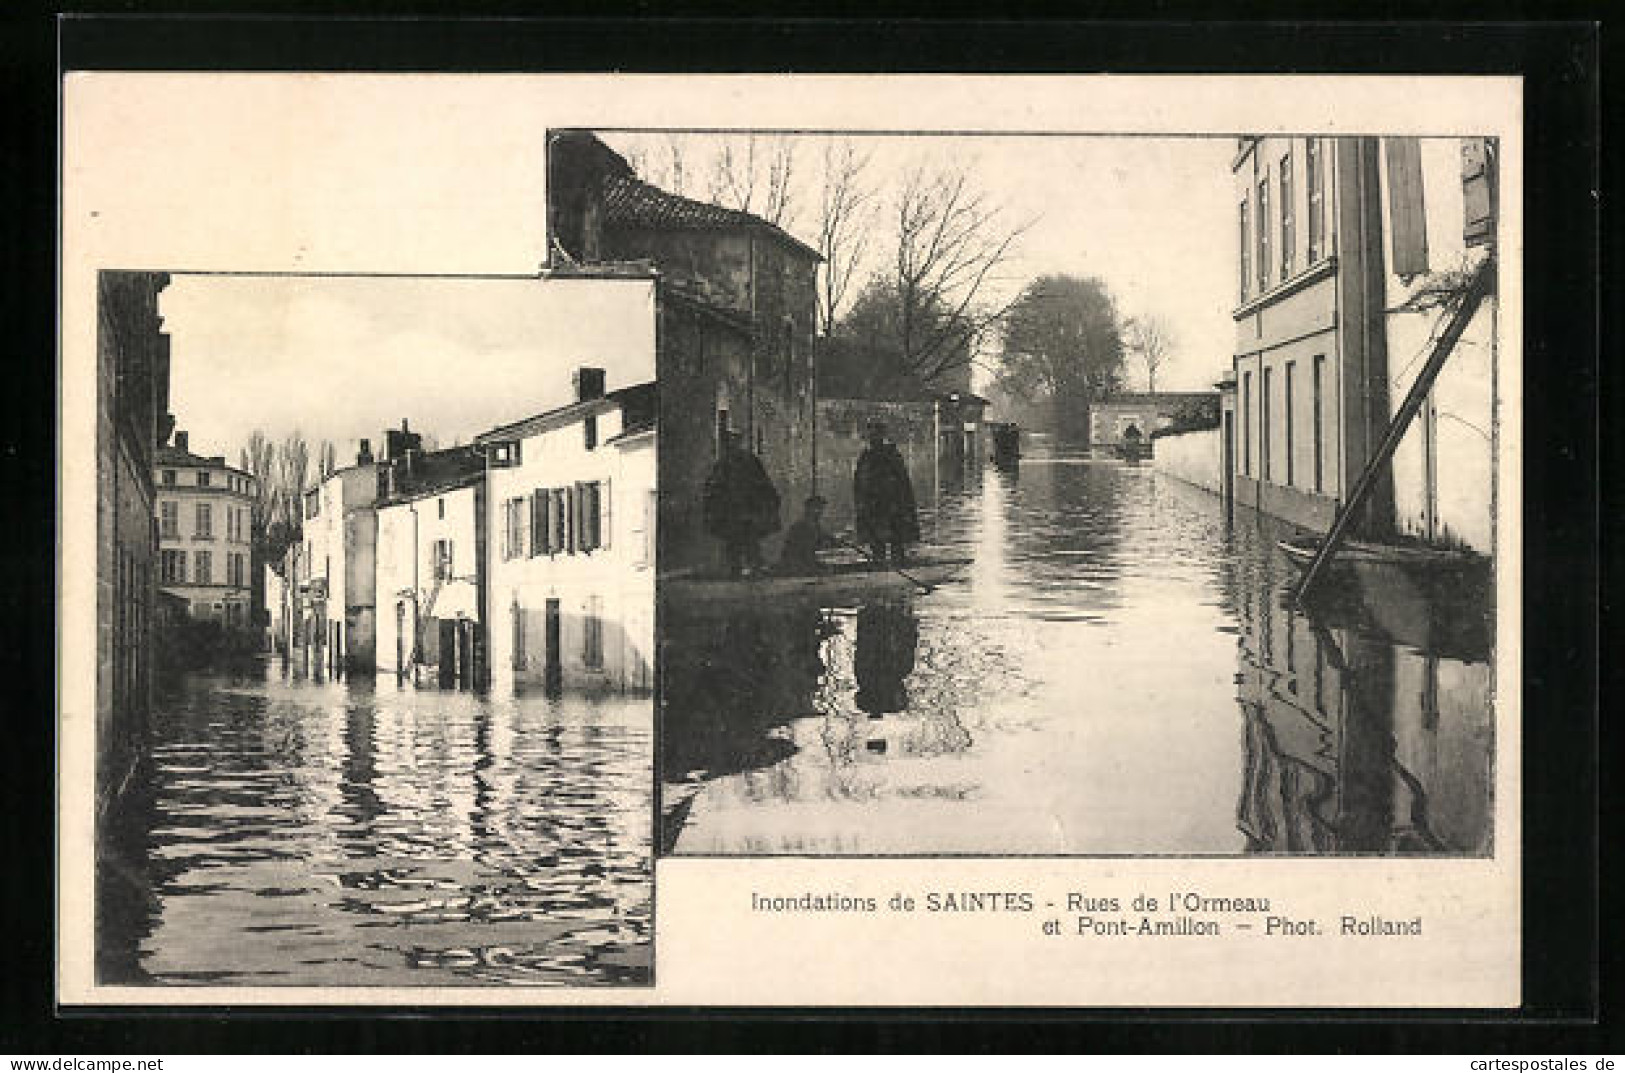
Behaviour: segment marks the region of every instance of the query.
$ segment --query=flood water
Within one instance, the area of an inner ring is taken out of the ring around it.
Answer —
[[[429,986],[642,984],[651,980],[652,707],[649,698],[490,697],[397,684],[392,676],[362,681],[316,682],[289,676],[275,659],[255,673],[230,677],[192,676],[158,702],[149,782],[105,851],[98,948],[101,983]]]
[[[1406,577],[1341,575],[1310,615],[1293,609],[1285,590],[1299,575],[1274,543],[1288,531],[1250,512],[1228,524],[1219,498],[1141,465],[1054,455],[1025,458],[1014,475],[988,468],[942,498],[926,521],[921,557],[969,557],[962,573],[928,592],[911,589],[839,602],[691,608],[666,612],[662,757],[662,852],[681,854],[1482,854],[1490,852],[1493,730],[1486,593],[1466,607],[1436,608],[1433,594]]]

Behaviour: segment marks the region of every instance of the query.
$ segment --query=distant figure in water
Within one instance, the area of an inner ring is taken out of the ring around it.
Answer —
[[[857,461],[854,480],[854,496],[856,529],[860,540],[872,547],[875,561],[885,563],[889,551],[893,564],[905,564],[907,543],[918,541],[920,534],[916,513],[914,492],[904,459],[895,445],[886,441],[886,426],[877,420],[868,426],[868,445]]]
[[[783,538],[778,566],[780,574],[796,576],[817,574],[821,568],[816,552],[828,542],[821,528],[821,519],[826,502],[822,497],[815,495],[806,499],[802,516],[787,529]]]
[[[723,432],[720,453],[705,482],[703,497],[703,512],[706,531],[721,541],[728,577],[750,576],[761,569],[759,541],[779,529],[780,496],[759,459],[745,447],[738,432]]]

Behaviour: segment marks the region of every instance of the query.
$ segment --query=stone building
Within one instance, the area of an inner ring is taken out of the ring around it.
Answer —
[[[158,497],[156,516],[159,528],[159,584],[162,590],[185,601],[189,617],[235,627],[250,626],[253,591],[252,509],[257,494],[255,477],[226,463],[224,456],[205,456],[192,453],[187,431],[175,431],[173,443],[159,448],[153,465]]]
[[[1242,137],[1231,165],[1235,183],[1237,254],[1236,340],[1232,370],[1234,389],[1225,391],[1222,448],[1235,502],[1323,532],[1363,471],[1430,351],[1453,295],[1494,249],[1496,192],[1495,144],[1484,138]],[[1497,430],[1495,298],[1480,304],[1356,524],[1357,534],[1379,539],[1399,534],[1488,553],[1493,546],[1492,513]]]
[[[650,266],[660,281],[659,359],[663,569],[708,565],[717,553],[703,533],[698,506],[705,476],[716,456],[720,430],[738,431],[762,461],[779,490],[786,515],[812,490],[816,465],[814,348],[816,273],[822,255],[782,229],[758,216],[678,196],[639,180],[625,160],[588,132],[558,131],[549,134],[547,187],[550,270],[564,274],[579,266],[638,262]]]
[[[139,759],[147,733],[152,687],[152,630],[155,611],[158,543],[153,465],[158,445],[168,439],[174,421],[169,413],[170,347],[159,310],[159,293],[170,283],[167,273],[103,271],[98,274],[96,434],[97,525],[96,622],[97,675],[95,695],[97,817],[101,818],[119,797]]]

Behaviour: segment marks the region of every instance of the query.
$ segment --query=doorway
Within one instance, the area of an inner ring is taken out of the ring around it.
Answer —
[[[547,598],[545,605],[545,688],[549,691],[556,692],[562,689],[562,653],[561,634],[562,630],[560,601],[555,598]]]

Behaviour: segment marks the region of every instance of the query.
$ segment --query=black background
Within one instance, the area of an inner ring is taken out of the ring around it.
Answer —
[[[1599,738],[1598,685],[1616,680],[1620,646],[1599,635],[1601,549],[1609,547],[1620,500],[1598,472],[1621,473],[1625,435],[1599,436],[1599,419],[1616,412],[1621,363],[1599,363],[1599,188],[1606,168],[1599,140],[1599,27],[1592,23],[1303,22],[1283,4],[1248,4],[1251,22],[1192,22],[1206,6],[1163,2],[1132,7],[1168,21],[1124,21],[1129,4],[1093,4],[1094,22],[733,20],[449,21],[355,16],[445,15],[448,5],[259,5],[301,18],[192,17],[10,15],[0,26],[0,76],[11,137],[0,175],[8,399],[0,444],[0,483],[10,507],[0,604],[5,788],[0,884],[5,901],[0,1051],[22,1054],[393,1051],[399,1052],[872,1050],[1417,1051],[1619,1053],[1617,1024],[1599,1021],[1606,979],[1615,995],[1621,935],[1615,915],[1599,918],[1599,758],[1620,755],[1617,727]],[[56,150],[59,57],[62,70],[716,71],[1521,74],[1525,77],[1524,871],[1524,1009],[1504,1012],[1116,1010],[930,1011],[798,1010],[391,1011],[296,1009],[126,1011],[54,1007],[55,414]],[[1517,17],[1519,4],[1429,4],[1428,16]],[[1314,12],[1372,19],[1416,11],[1411,5],[1319,3]],[[1541,12],[1590,19],[1602,6],[1544,4]],[[1619,294],[1612,289],[1605,327],[1619,328]],[[210,6],[178,1],[165,10],[205,12]],[[517,14],[515,6],[485,5],[487,15]]]

